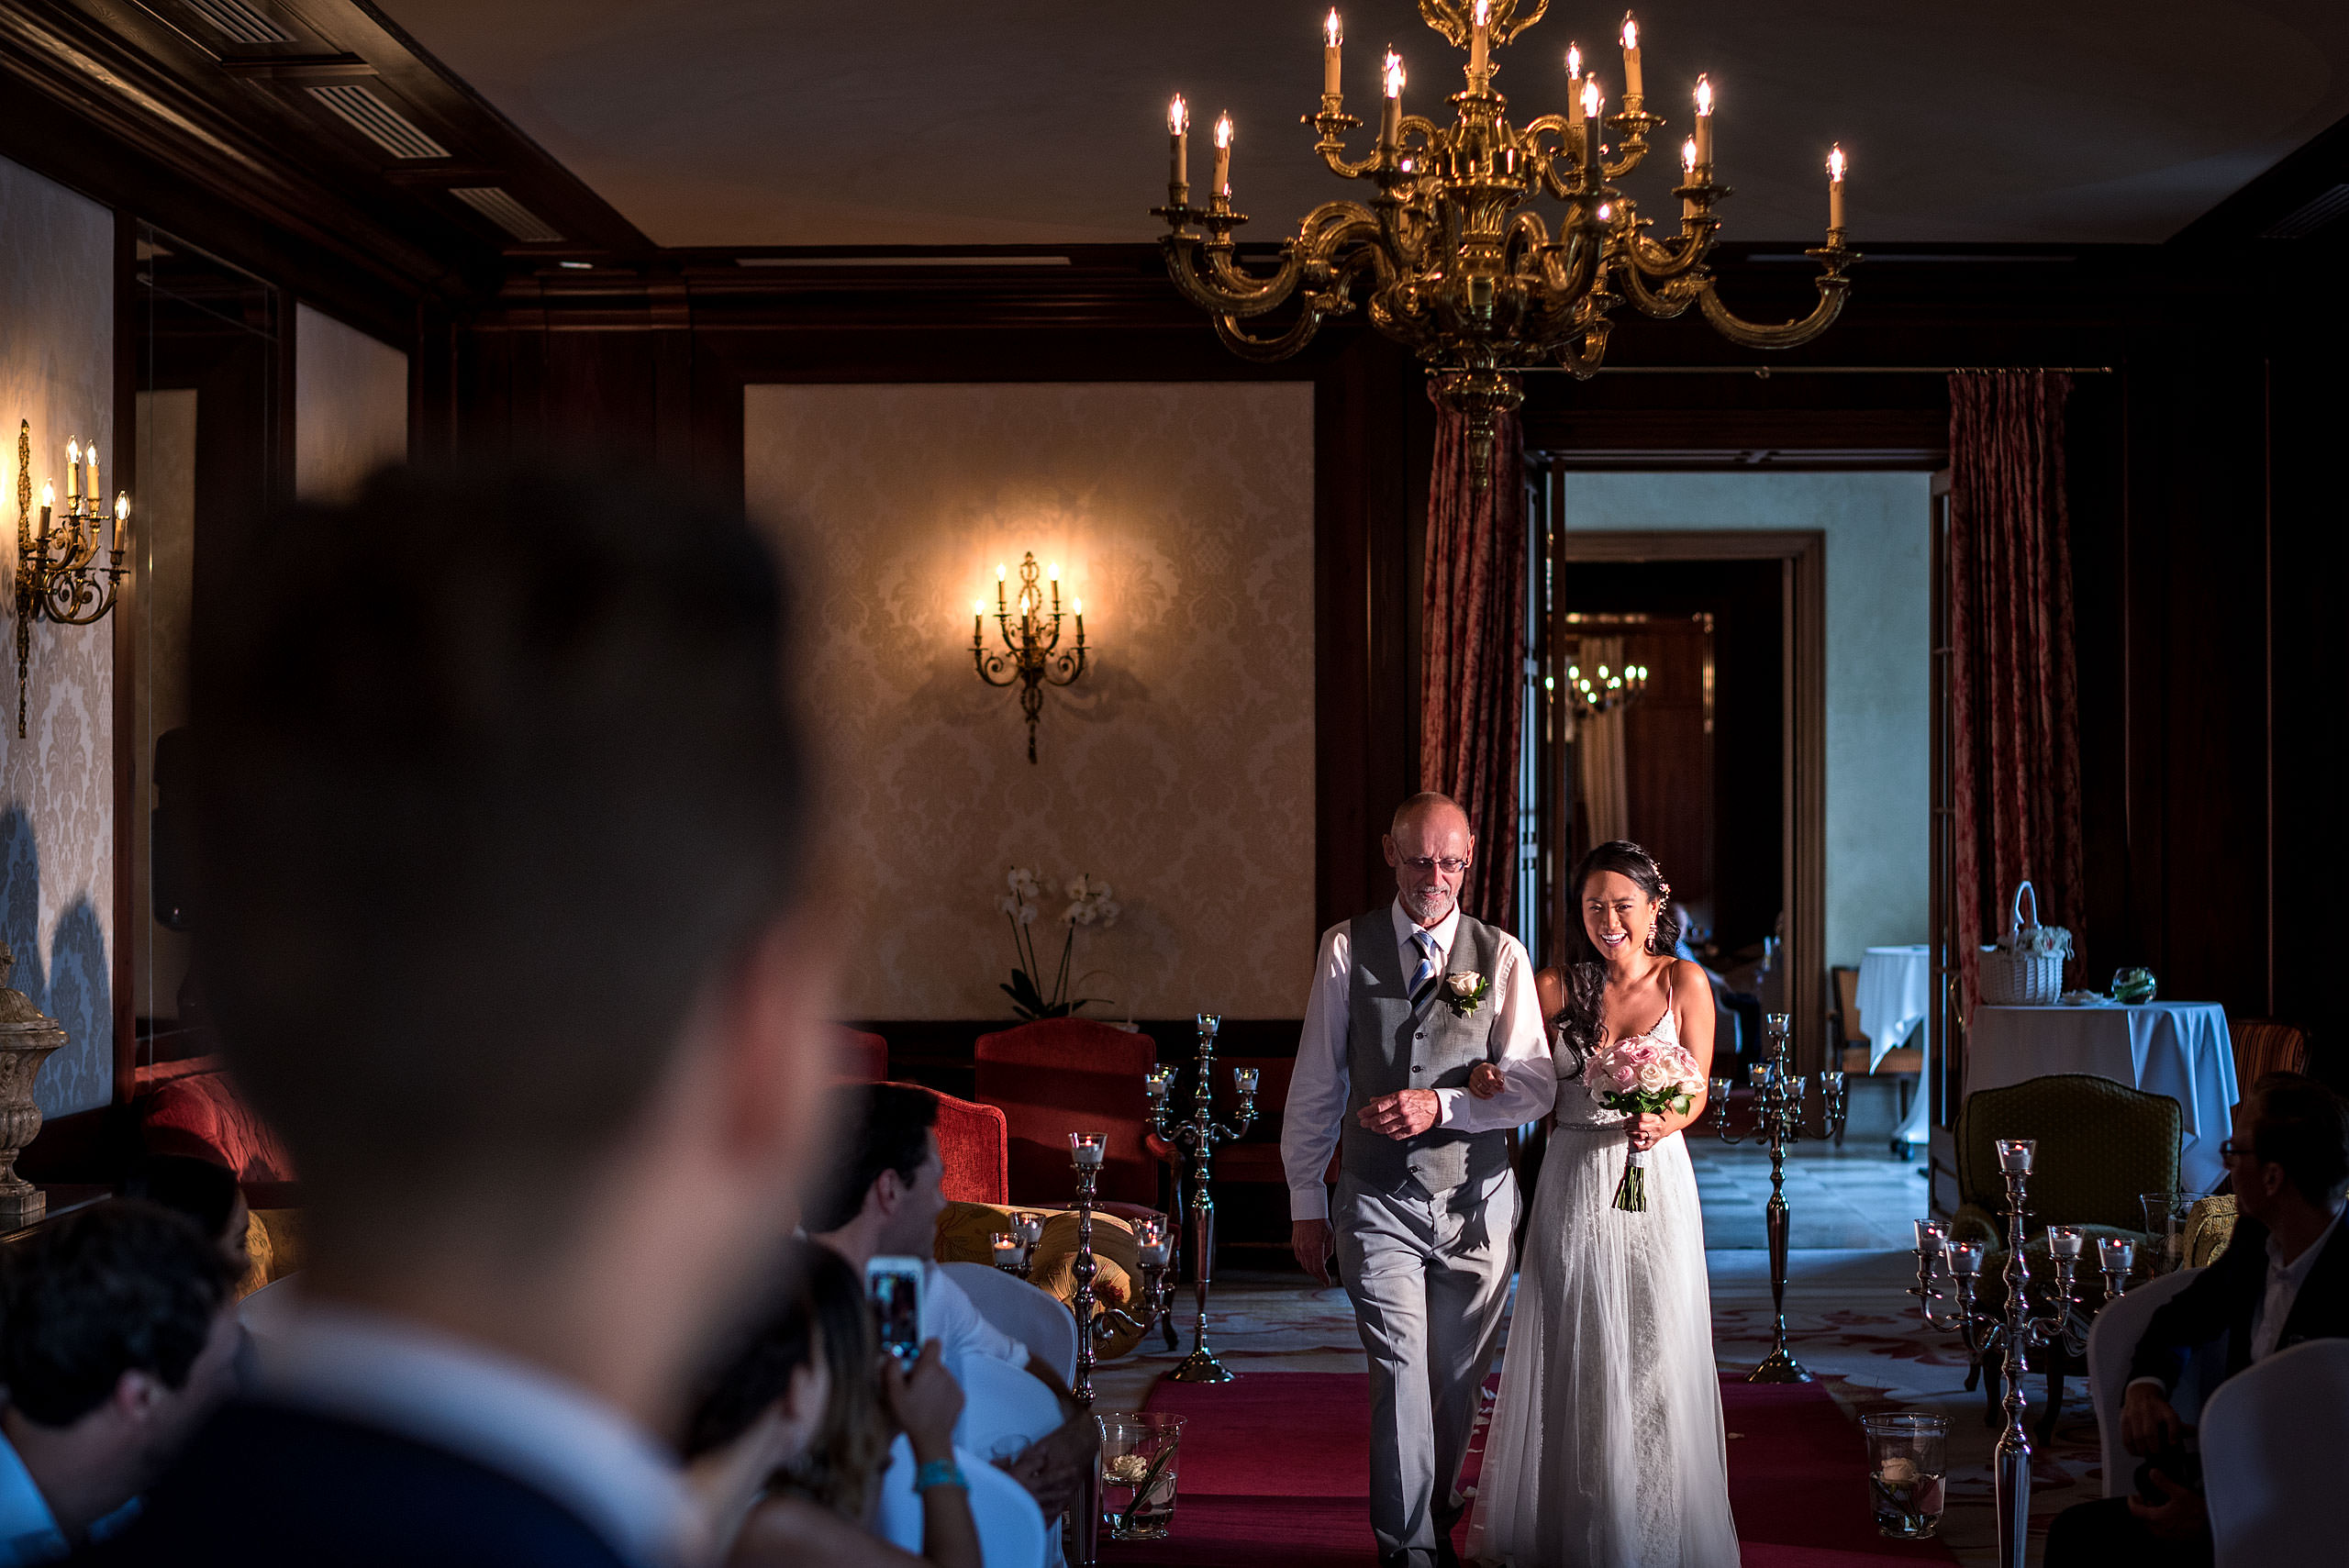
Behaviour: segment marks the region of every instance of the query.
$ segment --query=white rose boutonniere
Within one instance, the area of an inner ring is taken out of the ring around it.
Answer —
[[[1488,993],[1490,984],[1488,978],[1475,971],[1449,973],[1442,981],[1444,998],[1456,1017],[1464,1018],[1473,1016]]]

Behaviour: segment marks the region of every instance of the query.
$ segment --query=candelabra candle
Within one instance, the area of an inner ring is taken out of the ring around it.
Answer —
[[[2001,1171],[2010,1175],[2028,1175],[2032,1167],[2036,1140],[2032,1139],[2003,1139],[1995,1140]]]
[[[1012,1233],[996,1232],[989,1236],[993,1262],[996,1267],[1009,1273],[1024,1273],[1020,1258],[1021,1247],[1018,1237]]]
[[[1333,8],[1329,13],[1324,24],[1324,97],[1330,101],[1330,107],[1334,111],[1341,98],[1341,59],[1343,38],[1339,12]]]
[[[1937,1262],[1942,1259],[1948,1239],[1947,1226],[1942,1222],[1928,1218],[1914,1221],[1916,1245],[1915,1250],[1921,1256]]]
[[[1830,199],[1829,230],[1831,243],[1840,243],[1845,226],[1844,203],[1844,180],[1847,162],[1839,142],[1831,149],[1827,166],[1830,175],[1829,195]]]
[[[1171,101],[1169,109],[1170,144],[1170,187],[1178,192],[1187,191],[1187,137],[1188,111],[1186,100],[1179,93]],[[1174,199],[1178,202],[1182,199],[1178,195]]]
[[[1625,100],[1627,108],[1636,109],[1643,95],[1643,76],[1639,39],[1639,28],[1631,13],[1627,11],[1620,35],[1625,68]]]
[[[1068,1135],[1074,1162],[1078,1165],[1097,1167],[1104,1163],[1106,1152],[1106,1135],[1096,1132],[1075,1132]]]
[[[2133,1243],[2126,1238],[2099,1238],[2098,1244],[2100,1268],[2109,1275],[2115,1274],[2125,1276],[2133,1269]]]
[[[1944,1248],[1948,1270],[1954,1276],[1971,1277],[1979,1273],[1985,1254],[1984,1244],[1978,1241],[1945,1240]]]
[[[1715,161],[1715,151],[1713,121],[1715,95],[1708,76],[1700,74],[1695,92],[1694,139],[1696,150],[1695,164],[1709,176]]]
[[[1236,1091],[1242,1098],[1252,1100],[1256,1094],[1260,1079],[1260,1070],[1253,1068],[1234,1068],[1233,1078]]]
[[[1390,50],[1386,55],[1383,72],[1384,100],[1380,137],[1380,148],[1390,152],[1398,145],[1400,135],[1400,94],[1407,81],[1402,57]]]
[[[1228,197],[1230,194],[1230,174],[1231,148],[1234,138],[1234,123],[1226,111],[1219,117],[1214,128],[1214,140],[1216,149],[1215,175],[1211,195],[1218,197]],[[1057,596],[1055,582],[1055,604]]]
[[[2084,1240],[2083,1232],[2076,1226],[2054,1226],[2048,1231],[2049,1252],[2053,1258],[2076,1260],[2081,1256]]]
[[[1019,1211],[1013,1216],[1014,1232],[1024,1248],[1031,1250],[1041,1241],[1044,1222],[1041,1215],[1032,1211]]]
[[[1470,55],[1467,72],[1471,91],[1482,91],[1486,84],[1490,72],[1489,55],[1490,35],[1490,0],[1475,0],[1472,14]]]

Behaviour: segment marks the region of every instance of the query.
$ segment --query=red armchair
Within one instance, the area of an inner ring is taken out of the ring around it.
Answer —
[[[842,1027],[835,1062],[835,1071],[840,1081],[846,1083],[879,1083],[889,1079],[889,1048],[885,1038],[874,1033]]]
[[[974,1050],[976,1097],[1001,1109],[1008,1127],[1011,1188],[1030,1201],[1067,1202],[1072,1184],[1068,1134],[1098,1130],[1108,1135],[1108,1149],[1098,1190],[1103,1199],[1156,1210],[1157,1163],[1144,1146],[1149,1126],[1142,1075],[1156,1062],[1156,1045],[1150,1037],[1085,1018],[1043,1019],[978,1038]]]
[[[967,1101],[917,1084],[907,1084],[932,1095],[938,1102],[938,1118],[934,1128],[943,1166],[940,1189],[947,1200],[1002,1207],[1010,1203],[1007,1157],[1008,1140],[1005,1113],[996,1106]]]

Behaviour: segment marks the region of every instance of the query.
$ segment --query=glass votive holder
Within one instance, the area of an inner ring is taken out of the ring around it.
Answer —
[[[2080,1228],[2073,1226],[2053,1226],[2047,1231],[2050,1257],[2060,1261],[2079,1259],[2083,1251],[2084,1237]]]
[[[2036,1139],[2001,1139],[1997,1140],[1998,1156],[2002,1173],[2014,1174],[2028,1174],[2032,1168],[2036,1143]]]
[[[1945,1253],[1950,1272],[1955,1276],[1965,1277],[1979,1274],[1985,1255],[1985,1248],[1981,1242],[1952,1240],[1946,1243]]]
[[[1756,1090],[1765,1087],[1769,1080],[1770,1071],[1766,1064],[1755,1063],[1748,1068],[1750,1085]]]
[[[1252,1098],[1257,1092],[1260,1080],[1260,1070],[1255,1068],[1233,1068],[1233,1079],[1236,1089],[1241,1096]]]
[[[2125,1274],[2132,1268],[2134,1260],[2134,1245],[2127,1238],[2099,1238],[2098,1244],[2099,1265],[2105,1272],[2117,1274]]]
[[[1935,1535],[1944,1508],[1945,1456],[1948,1418],[1938,1415],[1907,1411],[1869,1413],[1860,1418],[1866,1442],[1872,1501],[1880,1535],[1912,1540]]]
[[[1154,1099],[1164,1099],[1171,1091],[1177,1071],[1170,1065],[1156,1065],[1145,1072],[1146,1092]]]
[[[1021,1246],[1017,1235],[1006,1232],[990,1233],[992,1260],[996,1267],[1010,1272],[1017,1272]]]
[[[1018,1211],[1013,1218],[1013,1232],[1023,1245],[1031,1247],[1040,1242],[1044,1226],[1044,1216],[1033,1211]]]
[[[1219,1029],[1220,1014],[1200,1012],[1196,1015],[1196,1023],[1198,1033],[1211,1041]]]
[[[1943,1222],[1930,1218],[1920,1218],[1914,1221],[1915,1250],[1929,1259],[1940,1260],[1944,1252],[1948,1237],[1947,1225]]]
[[[1106,1134],[1096,1132],[1072,1132],[1068,1136],[1074,1163],[1078,1166],[1101,1166],[1106,1156]]]

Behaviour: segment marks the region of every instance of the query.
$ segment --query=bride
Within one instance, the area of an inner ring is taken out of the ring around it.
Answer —
[[[1536,976],[1561,1084],[1528,1229],[1516,1302],[1467,1543],[1470,1557],[1514,1568],[1721,1568],[1741,1559],[1727,1494],[1723,1417],[1712,1346],[1704,1244],[1695,1177],[1680,1130],[1704,1113],[1701,1095],[1685,1115],[1627,1117],[1602,1109],[1581,1082],[1586,1062],[1607,1046],[1631,1037],[1686,1047],[1709,1077],[1715,1024],[1710,987],[1699,965],[1673,958],[1679,921],[1667,913],[1669,888],[1653,859],[1634,844],[1617,840],[1592,849],[1573,873],[1585,941],[1572,943],[1578,961]],[[1612,1207],[1630,1150],[1648,1150],[1646,1209],[1633,1213]],[[1480,1064],[1469,1085],[1481,1097],[1498,1091],[1500,1074]]]

